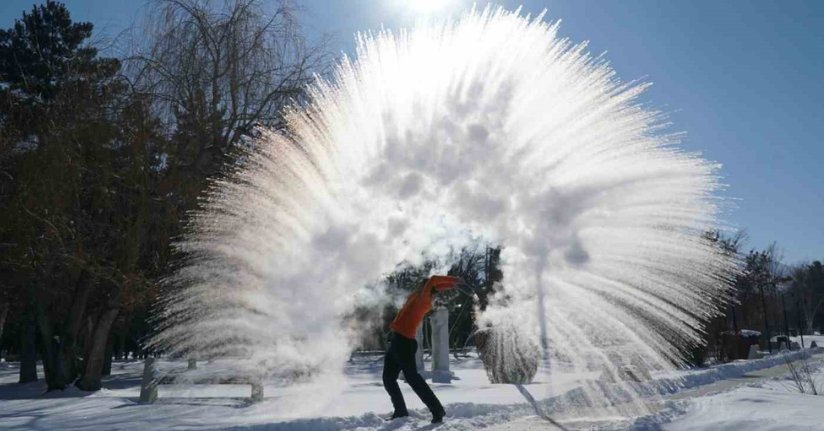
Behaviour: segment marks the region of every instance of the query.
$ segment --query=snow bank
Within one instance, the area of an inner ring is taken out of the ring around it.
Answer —
[[[575,388],[560,395],[543,399],[538,402],[546,412],[552,415],[565,414],[572,412],[590,412],[617,407],[621,410],[618,403],[627,404],[634,402],[632,394],[639,394],[648,399],[674,394],[686,390],[714,383],[718,381],[742,377],[748,373],[755,371],[782,365],[788,360],[795,361],[804,358],[809,358],[811,354],[824,352],[824,348],[809,349],[772,355],[758,360],[742,360],[712,367],[708,369],[689,371],[680,371],[672,375],[645,382],[631,382],[609,383],[599,381],[584,383],[592,385],[601,385],[604,393],[614,393],[614,399],[600,402],[585,397],[584,388]],[[632,393],[624,391],[622,385],[628,385],[632,387]]]
[[[754,387],[743,387],[733,391],[707,397],[694,398],[689,402],[669,403],[668,408],[657,415],[638,420],[628,431],[741,431],[821,431],[824,427],[824,411],[821,407],[824,401],[822,397]]]
[[[824,412],[821,408],[824,397],[799,393],[790,376],[786,372],[783,376],[767,380],[761,379],[742,387],[713,395],[666,402],[658,413],[636,420],[628,431],[702,431],[706,430],[731,431],[735,430],[760,431],[808,431],[824,429]],[[812,364],[815,380],[820,382],[824,375],[824,363],[819,355]],[[796,352],[790,356],[794,360],[802,358],[803,354],[810,351]],[[758,361],[749,361],[764,363],[775,362],[780,356]],[[823,349],[814,349],[812,353],[821,353]]]
[[[677,377],[656,379],[650,383],[638,384],[648,387],[647,393],[653,391],[662,395],[675,393],[683,390],[705,385],[721,380],[741,377],[750,372],[772,367],[784,364],[788,360],[794,361],[804,358],[808,358],[813,354],[824,352],[824,348],[808,349],[774,354],[758,360],[740,360],[703,370],[686,372]]]

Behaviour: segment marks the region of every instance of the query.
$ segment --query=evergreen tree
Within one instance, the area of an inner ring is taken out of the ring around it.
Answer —
[[[99,390],[107,341],[111,327],[125,306],[130,307],[149,284],[146,257],[155,206],[152,195],[157,187],[158,154],[164,143],[157,120],[152,119],[149,99],[133,93],[119,75],[120,61],[98,56],[98,50],[87,44],[93,28],[92,23],[73,23],[65,6],[49,0],[45,5],[36,6],[10,29],[0,32],[0,141],[0,238],[0,243],[7,244],[0,256],[0,273],[8,274],[13,284],[3,289],[18,299],[18,311],[24,321],[36,320],[48,389],[62,389],[76,380],[79,387],[89,390]],[[90,331],[81,330],[89,320],[93,323]]]

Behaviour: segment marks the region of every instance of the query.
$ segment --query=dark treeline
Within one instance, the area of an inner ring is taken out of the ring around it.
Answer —
[[[194,0],[154,0],[142,25],[116,41],[124,55],[105,56],[94,43],[92,23],[72,21],[67,7],[51,0],[22,14],[11,29],[0,30],[0,350],[21,361],[21,383],[45,377],[49,390],[62,389],[73,383],[85,390],[99,390],[101,377],[110,372],[111,358],[144,357],[139,342],[151,331],[147,320],[159,291],[159,282],[170,270],[176,258],[171,243],[185,229],[187,211],[194,209],[211,179],[219,177],[248,137],[254,136],[256,126],[280,127],[280,110],[287,102],[300,100],[314,73],[324,73],[329,62],[322,43],[311,44],[302,36],[292,1],[264,2],[260,0],[235,0],[211,3]],[[35,360],[42,360],[45,376],[37,376]]]
[[[744,331],[756,331],[760,333],[759,344],[763,350],[774,349],[779,346],[774,341],[772,347],[767,341],[780,336],[794,336],[824,333],[824,315],[821,311],[824,298],[824,269],[820,261],[785,264],[781,250],[775,242],[763,250],[753,249],[746,250],[746,233],[742,231],[733,236],[726,236],[718,232],[709,234],[708,238],[718,244],[720,248],[737,256],[739,261],[739,270],[729,278],[734,287],[733,295],[728,303],[719,310],[720,316],[707,322],[705,329],[705,344],[691,351],[690,361],[698,365],[703,364],[708,355],[719,361],[734,359],[723,352],[725,342],[729,344],[731,335],[739,335]]]
[[[704,365],[709,358],[722,362],[734,359],[724,354],[724,343],[739,337],[742,331],[756,331],[760,333],[759,344],[763,350],[768,350],[767,340],[782,336],[810,335],[824,332],[824,268],[820,261],[785,264],[780,248],[774,243],[762,250],[746,249],[747,235],[744,230],[731,235],[720,232],[709,232],[703,237],[709,242],[716,245],[721,253],[733,258],[737,265],[725,274],[718,274],[718,281],[734,286],[731,293],[717,313],[718,317],[706,321],[700,330],[704,335],[703,344],[695,346],[684,346],[684,358],[693,365]],[[462,292],[454,291],[448,305],[450,313],[450,347],[463,348],[476,329],[474,309],[485,309],[490,295],[505,288],[505,276],[500,269],[500,248],[468,248],[448,258],[449,275],[461,276],[469,287]],[[401,299],[378,307],[363,306],[352,316],[358,325],[370,324],[365,334],[360,347],[367,349],[383,349],[388,326],[398,310],[397,306],[407,293],[423,284],[433,266],[444,267],[444,262],[427,262],[417,267],[402,266],[387,278],[390,289]],[[424,330],[424,344],[427,348],[428,336]],[[773,341],[773,350],[779,345]]]
[[[282,127],[281,109],[293,100],[299,103],[314,74],[326,74],[330,64],[323,40],[311,43],[303,36],[293,1],[234,0],[207,2],[195,0],[153,0],[141,25],[114,42],[120,53],[112,56],[93,43],[94,25],[72,21],[67,7],[51,0],[24,13],[10,29],[0,30],[0,349],[11,360],[21,360],[21,383],[45,377],[50,391],[74,384],[85,390],[99,390],[101,377],[109,373],[112,358],[145,357],[140,341],[150,332],[149,317],[162,280],[179,260],[171,244],[185,229],[187,212],[195,209],[210,181],[221,176],[259,126]],[[769,323],[772,334],[799,327],[807,333],[821,329],[824,273],[820,262],[783,266],[777,247],[743,252],[743,237],[714,236],[714,240],[742,258],[742,272],[735,275],[736,303],[723,310],[726,318],[708,323],[708,337],[722,330],[749,329],[763,330]],[[483,307],[503,275],[499,268],[500,249],[486,247],[458,251],[451,261],[450,275],[461,275],[471,296],[459,291],[451,302],[451,346],[462,347],[474,328],[473,306]],[[361,340],[363,348],[382,348],[384,329],[398,309],[385,305],[355,309],[349,319],[354,324],[371,324],[371,335]],[[430,270],[425,267],[401,267],[386,280],[400,293],[418,287]],[[37,376],[37,360],[42,360],[45,376]]]

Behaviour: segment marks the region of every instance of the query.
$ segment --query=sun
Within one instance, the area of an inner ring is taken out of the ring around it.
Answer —
[[[408,7],[419,12],[433,12],[439,10],[449,2],[449,0],[406,0]]]

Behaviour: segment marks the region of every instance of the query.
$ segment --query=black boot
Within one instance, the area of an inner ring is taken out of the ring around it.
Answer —
[[[405,412],[393,412],[393,414],[390,419],[391,420],[398,419],[396,418],[408,417],[408,412],[404,411]]]
[[[436,423],[441,423],[443,420],[444,415],[445,417],[445,411],[442,407],[440,410],[433,412],[433,418],[431,422],[431,423],[435,424]]]

